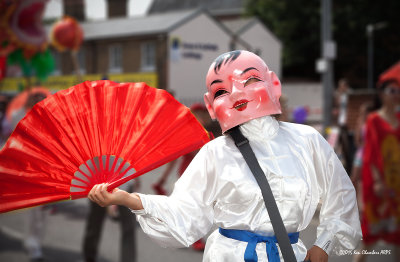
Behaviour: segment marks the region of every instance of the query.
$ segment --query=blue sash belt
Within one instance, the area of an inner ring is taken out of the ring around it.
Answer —
[[[257,243],[264,242],[266,243],[266,250],[269,262],[280,262],[279,253],[276,243],[278,242],[275,236],[268,236],[270,237],[260,235],[247,231],[243,230],[239,230],[227,229],[219,228],[220,234],[226,237],[244,242],[248,242],[245,252],[244,257],[244,262],[257,262],[258,260],[256,251],[256,247]],[[294,244],[298,242],[299,232],[291,233],[288,234],[291,244]]]

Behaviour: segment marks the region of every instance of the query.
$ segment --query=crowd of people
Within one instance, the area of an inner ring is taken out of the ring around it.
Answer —
[[[374,96],[360,104],[355,123],[351,123],[348,119],[350,103],[349,99],[350,87],[346,79],[341,79],[338,83],[334,99],[334,108],[333,112],[339,128],[337,151],[352,181],[357,193],[357,199],[363,235],[363,240],[359,246],[360,251],[355,253],[353,261],[360,262],[366,261],[368,255],[378,242],[382,242],[393,249],[391,254],[395,257],[395,261],[400,260],[400,248],[399,244],[400,228],[400,119],[400,76],[392,78],[381,78],[377,84]],[[349,128],[350,124],[355,127],[351,130]]]

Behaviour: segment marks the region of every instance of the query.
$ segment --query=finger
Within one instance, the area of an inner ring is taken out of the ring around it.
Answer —
[[[88,194],[88,197],[91,201],[96,202],[96,200],[94,196],[95,195],[96,187],[99,185],[94,185]]]
[[[97,186],[93,188],[93,191],[91,195],[91,200],[97,204],[102,207],[104,207],[104,203],[102,202],[104,202],[99,196],[99,189],[100,185],[95,185]]]
[[[108,185],[109,184],[105,183],[101,185],[101,190],[99,191],[100,195],[100,196],[106,204],[108,202],[109,196],[109,192],[107,190]]]
[[[97,191],[96,191],[98,199],[105,205],[107,203],[107,199],[106,195],[107,191],[106,192],[107,188],[106,184],[102,183],[104,184],[100,184]]]
[[[94,197],[96,204],[97,202],[100,206],[104,207],[104,200],[101,193],[100,194],[101,190],[102,184],[98,184],[94,189],[94,190],[93,199]]]
[[[113,193],[114,193],[120,190],[119,188],[114,188],[112,192]]]

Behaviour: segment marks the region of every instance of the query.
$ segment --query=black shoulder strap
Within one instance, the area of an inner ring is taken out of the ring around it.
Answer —
[[[285,262],[295,262],[296,260],[287,232],[285,228],[276,203],[269,184],[267,179],[259,164],[257,159],[250,145],[248,140],[243,135],[240,130],[238,126],[233,128],[229,132],[229,134],[242,154],[246,162],[253,174],[261,190],[263,197],[274,231],[276,237],[278,241]]]

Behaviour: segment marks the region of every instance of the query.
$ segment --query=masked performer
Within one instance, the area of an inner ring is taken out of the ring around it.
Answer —
[[[228,133],[230,129],[239,125],[241,131],[248,140],[270,185],[287,232],[294,235],[308,226],[321,200],[322,205],[320,211],[320,224],[317,231],[317,239],[312,248],[308,251],[300,239],[294,239],[292,246],[297,260],[327,261],[328,255],[356,247],[361,237],[361,232],[354,188],[342,165],[325,139],[314,129],[308,126],[277,121],[274,116],[281,113],[279,99],[281,92],[280,81],[259,57],[249,51],[232,51],[218,57],[211,65],[207,75],[206,83],[208,91],[205,95],[205,102],[211,117],[218,120],[224,133]],[[125,205],[134,211],[144,232],[162,246],[177,247],[188,246],[208,233],[214,225],[220,227],[208,237],[203,261],[243,261],[245,252],[249,243],[224,236],[220,232],[235,230],[247,231],[262,236],[274,236],[274,231],[260,189],[251,171],[230,136],[225,135],[215,139],[204,146],[196,156],[176,184],[173,193],[169,197],[129,193],[116,189],[111,193],[107,192],[107,183],[94,186],[88,197],[102,206],[113,204]],[[282,254],[276,255],[269,251],[279,244],[268,242],[262,242],[252,246],[256,258],[247,261],[282,261]]]

